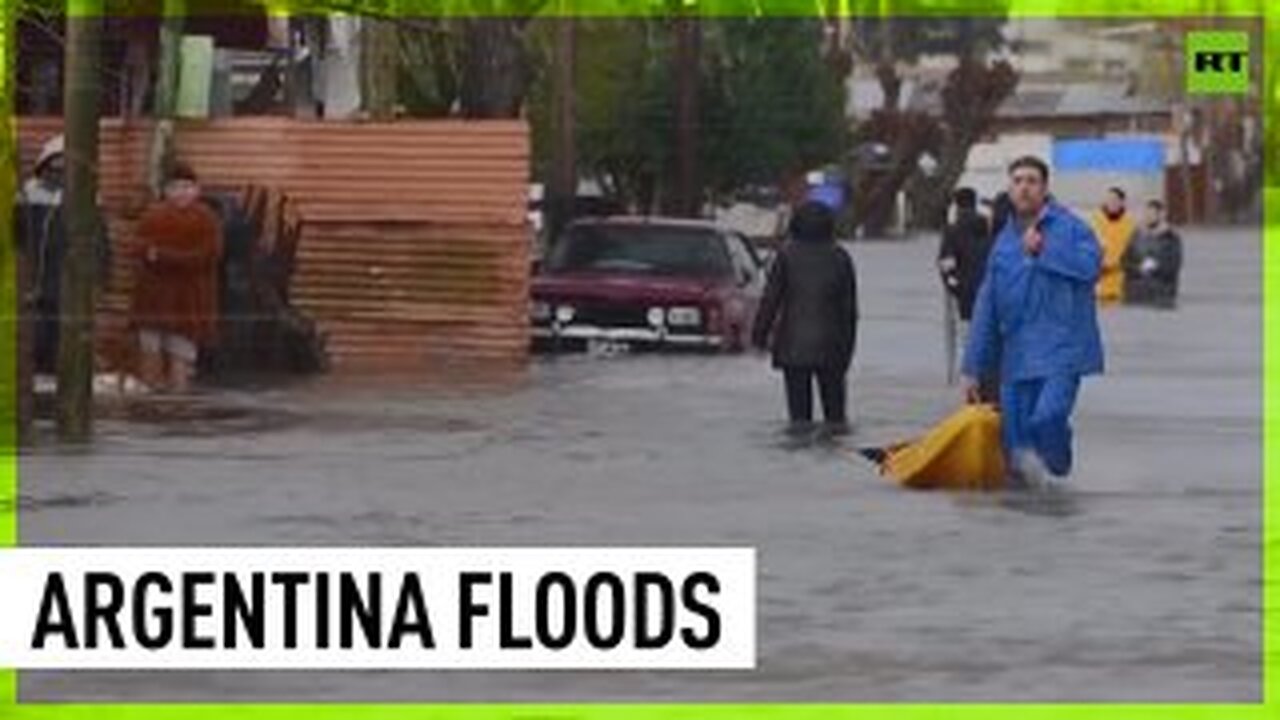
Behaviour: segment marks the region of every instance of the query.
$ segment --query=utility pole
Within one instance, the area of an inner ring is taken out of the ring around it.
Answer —
[[[1174,75],[1166,70],[1165,85],[1166,96],[1173,116],[1173,125],[1178,137],[1179,165],[1178,173],[1180,204],[1184,216],[1180,219],[1185,225],[1195,221],[1193,191],[1190,161],[1189,140],[1192,124],[1191,103],[1184,90],[1179,90]],[[1162,44],[1165,56],[1164,68],[1175,68],[1179,49],[1185,50],[1175,38],[1185,38],[1185,29],[1179,20],[1172,20],[1160,27],[1164,34]]]
[[[173,128],[176,111],[181,53],[181,44],[186,6],[186,0],[163,0],[162,21],[159,33],[159,61],[154,112],[156,123],[148,159],[148,181],[154,195],[161,195],[165,170],[172,159]]]
[[[69,4],[66,26],[64,99],[66,178],[63,207],[67,246],[61,280],[59,351],[57,374],[57,428],[61,439],[76,442],[88,441],[92,430],[93,321],[95,294],[95,248],[100,222],[96,208],[100,109],[99,105],[102,14],[102,0],[76,0]]]
[[[394,119],[396,100],[396,77],[398,57],[398,34],[394,21],[384,18],[366,17],[361,22],[360,72],[363,78],[361,98],[365,110],[371,120],[386,121]]]
[[[546,220],[548,248],[555,243],[563,229],[572,221],[577,187],[576,140],[576,91],[575,82],[577,22],[570,14],[557,17],[557,35],[553,84],[553,108],[555,135],[554,150],[548,192],[544,194],[548,211]]]
[[[674,214],[684,217],[697,217],[701,208],[701,190],[697,173],[698,139],[698,91],[701,48],[701,24],[695,10],[683,9],[676,21],[676,41],[674,70],[676,82],[676,193],[673,206]]]
[[[31,313],[26,301],[31,281],[31,263],[27,252],[20,250],[19,236],[0,249],[0,291],[9,302],[5,306],[8,317],[0,321],[0,390],[13,399],[12,414],[0,405],[0,452],[8,455],[16,469],[17,448],[29,440],[33,406],[31,382],[32,376]],[[0,61],[12,67],[16,59],[17,23],[17,9],[8,4],[0,12]],[[14,205],[18,189],[18,173],[11,171],[0,174],[0,217],[10,217],[18,210]],[[0,76],[0,113],[9,118],[14,115],[15,72]],[[16,130],[13,123],[6,123],[0,130],[0,158],[18,158]],[[0,530],[0,540],[16,541],[11,522],[8,529]],[[0,684],[0,700],[14,697],[12,685],[7,688]]]

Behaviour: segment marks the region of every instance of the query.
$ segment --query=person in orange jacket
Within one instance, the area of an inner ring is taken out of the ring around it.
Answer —
[[[1131,216],[1127,213],[1125,192],[1120,187],[1110,187],[1101,206],[1092,216],[1091,225],[1103,251],[1102,270],[1096,288],[1096,297],[1100,304],[1109,305],[1120,302],[1124,296],[1124,273],[1122,261],[1135,230],[1135,224]]]
[[[173,392],[186,392],[194,374],[199,351],[215,342],[218,316],[218,265],[222,250],[220,222],[216,214],[200,200],[200,188],[194,171],[186,164],[176,162],[167,175],[163,199],[149,207],[140,219],[137,231],[138,241],[137,274],[131,306],[132,326],[137,331],[141,355],[139,368],[144,382],[152,387]]]

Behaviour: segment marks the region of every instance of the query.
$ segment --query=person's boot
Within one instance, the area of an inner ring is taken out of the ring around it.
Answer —
[[[1028,481],[1018,467],[1016,462],[1010,461],[1005,469],[1004,480],[1004,490],[1017,493],[1029,491],[1030,487]]]
[[[1015,455],[1015,465],[1018,473],[1026,484],[1028,489],[1040,492],[1052,491],[1057,488],[1058,481],[1049,470],[1036,452],[1032,450],[1020,450]]]
[[[816,424],[811,420],[791,420],[786,427],[786,435],[793,438],[808,438],[813,432]]]
[[[850,423],[846,420],[836,420],[834,421],[826,421],[823,426],[823,432],[826,436],[834,438],[846,436],[852,433],[852,429]]]

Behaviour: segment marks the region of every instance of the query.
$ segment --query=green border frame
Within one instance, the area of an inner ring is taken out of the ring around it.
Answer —
[[[586,703],[276,704],[17,704],[16,671],[0,671],[0,720],[110,720],[128,718],[163,720],[212,720],[230,715],[267,720],[355,720],[389,717],[477,720],[492,718],[597,718],[601,720],[635,720],[652,717],[710,720],[750,717],[795,720],[821,718],[920,720],[927,718],[1034,720],[1125,718],[1135,720],[1261,720],[1280,716],[1280,553],[1280,336],[1280,174],[1280,19],[1280,5],[1273,0],[1007,0],[838,0],[841,15],[872,5],[878,14],[910,16],[1007,14],[1012,17],[1233,17],[1263,19],[1263,71],[1260,88],[1266,145],[1262,263],[1263,313],[1263,472],[1262,581],[1263,585],[1262,702],[1254,704],[1026,703],[902,704],[590,704]],[[0,549],[17,545],[17,461],[12,414],[15,384],[16,293],[13,287],[13,242],[0,245],[0,438]],[[831,6],[824,0],[555,0],[547,14],[583,16],[636,16],[669,13],[681,7],[704,16],[812,16]],[[17,176],[13,107],[14,13],[17,0],[0,0],[0,152],[7,171],[0,174],[0,217],[9,217]],[[459,15],[464,8],[451,0],[264,0],[269,7],[297,12],[342,6],[376,15],[434,14]],[[509,14],[522,3],[518,0],[489,0],[477,4],[485,15]],[[70,13],[96,13],[105,9],[91,0],[67,0]],[[130,13],[134,2],[106,0],[113,14]],[[7,239],[11,229],[5,222],[0,235]],[[33,5],[63,4],[34,0]]]

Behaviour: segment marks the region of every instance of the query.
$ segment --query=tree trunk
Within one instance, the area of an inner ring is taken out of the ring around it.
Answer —
[[[153,193],[157,196],[161,194],[165,171],[172,160],[173,119],[175,115],[178,89],[178,80],[181,57],[181,40],[185,9],[185,0],[164,0],[163,7],[164,16],[160,30],[158,78],[155,95],[155,114],[157,121],[152,138],[148,162],[148,181]]]
[[[434,75],[436,88],[444,108],[444,114],[448,114],[459,99],[459,81],[454,54],[451,49],[450,35],[446,28],[437,26],[429,33],[427,38],[431,69]]]
[[[3,264],[0,268],[6,275],[0,282],[0,291],[11,292],[9,296],[14,298],[15,327],[4,327],[6,344],[13,342],[14,352],[8,352],[7,348],[0,348],[0,352],[5,352],[6,356],[0,359],[0,363],[7,362],[10,357],[14,358],[13,375],[16,390],[7,396],[16,398],[14,418],[14,423],[8,423],[9,417],[0,418],[6,424],[3,428],[4,440],[0,442],[0,451],[7,451],[15,444],[22,446],[30,444],[35,402],[33,385],[34,363],[34,339],[33,326],[35,309],[27,300],[34,282],[32,263],[27,252],[21,251],[8,256],[14,258],[14,265]],[[8,390],[7,384],[9,367],[2,364],[5,374],[0,389]],[[16,432],[11,441],[7,433],[13,428]],[[12,288],[3,281],[13,278],[14,284]],[[6,193],[6,198],[12,198],[14,193]],[[16,138],[9,137],[6,141],[13,142]]]
[[[1185,104],[1180,104],[1175,111],[1180,117],[1178,135],[1180,168],[1179,175],[1181,194],[1181,206],[1185,215],[1181,218],[1174,218],[1174,221],[1189,224],[1198,220],[1193,210],[1195,204],[1191,173],[1189,146],[1189,136],[1191,129],[1191,114],[1189,106]]]
[[[887,111],[898,111],[900,103],[902,80],[892,62],[885,60],[876,65],[876,77],[882,88],[883,102],[882,107]]]
[[[11,402],[0,403],[0,453],[5,453],[12,469],[17,467],[17,447],[27,443],[32,415],[31,371],[33,362],[30,329],[32,313],[26,301],[31,276],[30,259],[24,247],[23,236],[6,235],[8,244],[0,249],[0,293],[7,302],[0,323],[0,389]],[[7,170],[0,178],[0,216],[10,223],[17,208],[19,174],[17,170],[18,142],[16,123],[8,122],[0,130],[0,156],[7,161]],[[13,68],[17,58],[15,50],[19,35],[16,10],[10,5],[1,11],[4,23],[0,28],[0,59]],[[10,72],[0,82],[0,115],[11,117],[16,116],[17,72]],[[0,541],[16,543],[11,520],[0,524],[6,527],[0,531]],[[0,489],[0,498],[13,503],[17,500],[13,483]],[[0,704],[14,697],[14,683],[6,687],[0,683]]]
[[[369,117],[375,120],[391,120],[395,114],[396,98],[395,94],[397,53],[396,28],[392,21],[370,17],[363,19],[361,29],[361,59],[360,68],[362,84],[361,95],[363,106]]]
[[[920,183],[921,187],[913,193],[913,223],[916,227],[935,228],[943,224],[952,193],[965,168],[970,150],[988,128],[1000,105],[1013,93],[1018,81],[1017,72],[1006,62],[986,63],[969,56],[962,56],[958,67],[949,75],[943,91],[943,114],[944,132],[934,150],[938,156],[938,165],[932,178]]]
[[[951,137],[942,145],[941,152],[933,177],[921,183],[919,191],[912,193],[912,225],[921,228],[937,228],[944,224],[947,210],[950,204],[952,192],[965,170],[970,149],[976,138],[970,134],[959,138]]]
[[[935,119],[920,113],[881,109],[862,125],[858,138],[859,142],[876,142],[886,144],[892,152],[886,167],[874,173],[861,173],[853,192],[854,204],[851,222],[855,228],[861,227],[865,237],[878,237],[884,234],[895,210],[898,193],[910,177],[918,171],[920,158],[926,150],[936,146],[939,127]]]
[[[872,237],[881,237],[886,233],[897,205],[898,193],[911,175],[918,169],[918,162],[924,151],[924,142],[919,135],[909,134],[895,150],[893,168],[875,183],[870,194],[863,205],[865,214],[862,220],[865,235]]]
[[[151,84],[151,66],[152,62],[147,35],[132,31],[127,34],[123,68],[124,76],[120,85],[122,90],[120,102],[121,114],[126,118],[135,118],[143,116],[146,100]]]
[[[572,220],[574,201],[577,191],[575,99],[576,35],[576,21],[571,17],[562,17],[557,20],[557,39],[553,80],[555,140],[549,191],[547,236],[553,244],[565,226]]]
[[[523,19],[495,18],[474,18],[463,21],[464,37],[461,92],[460,96],[462,115],[467,118],[519,118],[530,82],[522,31],[527,21]]]
[[[296,31],[300,34],[302,42],[308,52],[307,63],[300,68],[298,80],[300,83],[296,90],[298,94],[298,102],[295,106],[295,115],[308,119],[318,119],[321,114],[321,103],[317,91],[318,84],[323,72],[325,33],[326,20],[322,17],[303,16],[296,19]]]
[[[861,227],[866,237],[884,236],[896,205],[895,200],[898,192],[916,167],[923,150],[923,129],[918,119],[899,108],[902,82],[892,58],[892,38],[890,20],[883,20],[880,29],[880,59],[875,66],[875,73],[882,90],[882,105],[877,123],[894,137],[872,135],[872,139],[890,144],[895,162],[893,169],[865,185],[863,192],[856,192],[850,222],[854,229]]]
[[[671,209],[673,215],[683,217],[698,217],[702,203],[702,191],[698,176],[698,93],[701,46],[701,21],[695,16],[684,14],[676,20],[676,45],[673,70],[676,83],[676,173]]]
[[[96,210],[99,117],[99,69],[102,19],[100,2],[83,0],[75,12],[69,12],[67,18],[65,105],[66,183],[63,209],[66,228],[67,249],[62,270],[60,344],[58,363],[57,424],[60,437],[71,442],[87,442],[92,432],[93,322],[95,292],[95,243],[100,221]]]

